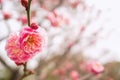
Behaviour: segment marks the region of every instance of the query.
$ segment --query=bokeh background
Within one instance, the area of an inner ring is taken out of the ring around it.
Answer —
[[[120,80],[120,62],[119,64],[120,58],[120,49],[119,51],[120,45],[120,17],[119,0],[32,0],[31,9],[31,21],[34,22],[38,23],[40,27],[44,28],[46,30],[48,38],[48,42],[47,46],[43,51],[28,62],[27,67],[32,72],[34,72],[34,74],[24,79],[27,80]],[[6,41],[10,33],[17,32],[22,28],[22,27],[27,26],[27,20],[26,13],[24,7],[21,6],[20,0],[0,0],[0,80],[19,80],[23,72],[22,69],[24,68],[21,66],[16,66],[16,65],[13,61],[9,59],[5,50]],[[92,63],[96,62],[98,65],[94,65],[92,68],[96,70],[92,70],[87,69],[90,68]],[[101,68],[104,68],[102,73],[101,71],[100,73]]]

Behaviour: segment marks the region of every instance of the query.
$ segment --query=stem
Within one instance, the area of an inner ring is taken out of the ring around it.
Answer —
[[[24,73],[24,76],[28,75],[27,74],[27,63],[25,63],[24,66],[24,71],[23,69]]]
[[[27,12],[27,16],[28,22],[28,26],[30,26],[30,11],[31,1],[33,0],[28,0],[28,6],[26,10]]]
[[[24,74],[23,75],[19,80],[23,80],[24,78],[33,74],[31,71],[27,70],[27,62],[23,65],[24,69],[23,70]]]
[[[28,0],[28,5],[26,9],[27,14],[28,26],[30,26],[30,11],[31,1],[33,0]],[[20,80],[22,80],[26,77],[32,73],[30,73],[28,72],[27,67],[27,62],[22,66],[24,66],[24,70],[23,68],[24,73]]]
[[[26,63],[23,65],[24,69],[23,68],[24,73],[20,80],[23,80],[27,75],[27,63]]]

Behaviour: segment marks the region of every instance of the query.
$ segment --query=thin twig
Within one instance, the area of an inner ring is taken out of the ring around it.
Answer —
[[[64,0],[59,0],[59,3],[51,10],[53,11],[57,8],[61,6]]]
[[[28,6],[26,10],[27,12],[28,24],[29,27],[30,25],[30,8],[32,0],[29,0],[28,2]]]

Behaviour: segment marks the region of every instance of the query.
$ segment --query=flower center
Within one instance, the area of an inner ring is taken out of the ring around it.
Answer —
[[[31,36],[29,36],[28,41],[27,39],[28,43],[33,43],[34,42],[34,38]]]

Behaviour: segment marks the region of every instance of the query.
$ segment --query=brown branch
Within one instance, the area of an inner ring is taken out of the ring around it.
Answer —
[[[53,11],[57,8],[61,6],[63,4],[64,0],[59,0],[59,4],[58,4],[55,6],[54,7],[51,11]]]
[[[72,43],[75,43],[71,46],[68,46],[66,50],[63,54],[63,55],[59,57],[57,61],[55,62],[55,66],[49,71],[45,78],[45,80],[47,80],[51,74],[51,73],[55,67],[56,68],[60,66],[58,65],[62,65],[61,64],[64,60],[64,58],[65,60],[68,54],[69,54],[71,49],[72,49],[72,47],[78,43],[80,39],[79,38],[81,37],[79,37]],[[78,36],[80,36],[79,34]]]
[[[12,71],[11,76],[9,80],[18,80],[18,77],[20,77],[19,70],[16,69]]]
[[[19,74],[19,70],[18,70],[11,68],[0,56],[0,62],[11,72],[11,76],[9,80],[17,80],[18,76],[21,76]]]
[[[5,67],[11,71],[13,71],[13,69],[9,66],[8,65],[0,56],[0,61]]]
[[[92,75],[93,74],[88,74],[84,76],[79,79],[80,80],[85,80],[89,79]]]

